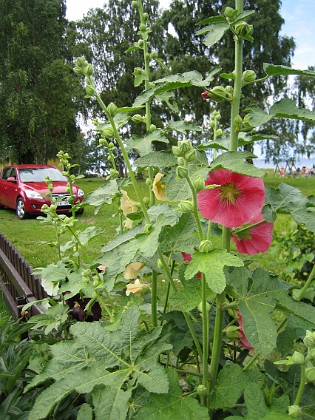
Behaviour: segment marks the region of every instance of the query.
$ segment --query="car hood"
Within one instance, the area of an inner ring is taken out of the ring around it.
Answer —
[[[44,182],[30,182],[26,183],[23,183],[24,187],[30,190],[33,190],[37,192],[42,195],[43,195],[48,192],[48,188],[46,183]],[[68,183],[63,181],[59,181],[57,182],[53,182],[53,193],[56,194],[62,194],[66,193],[66,187]],[[73,185],[73,192],[77,192],[77,187]]]

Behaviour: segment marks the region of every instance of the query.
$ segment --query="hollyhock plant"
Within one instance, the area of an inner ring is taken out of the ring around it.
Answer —
[[[250,344],[245,335],[243,321],[241,313],[238,309],[236,312],[239,325],[239,332],[241,335],[241,337],[239,339],[240,345],[245,349],[254,350],[254,347]]]
[[[217,184],[221,186],[210,190],[203,190],[198,193],[198,209],[205,218],[229,228],[233,228],[238,227],[250,222],[257,214],[260,214],[264,201],[265,196],[264,189],[264,183],[260,178],[256,178],[232,172],[225,169],[221,169],[211,172],[205,182],[206,185]]]
[[[254,255],[258,253],[262,253],[266,252],[269,248],[272,242],[273,227],[273,223],[265,222],[263,217],[260,213],[259,215],[254,217],[250,222],[253,226],[239,232],[236,231],[235,236],[233,233],[231,239],[235,244],[238,251],[243,254]]]
[[[153,183],[152,190],[154,193],[156,198],[161,201],[168,201],[168,198],[166,194],[165,187],[166,189],[166,183],[161,181],[164,175],[161,173],[157,173],[154,179]]]

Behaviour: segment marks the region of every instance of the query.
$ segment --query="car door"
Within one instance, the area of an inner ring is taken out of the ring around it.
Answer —
[[[16,169],[13,167],[5,167],[2,173],[2,177],[0,181],[0,204],[11,208],[15,208],[15,204],[17,192],[17,182],[7,181],[8,178],[13,177],[17,180],[17,176]]]

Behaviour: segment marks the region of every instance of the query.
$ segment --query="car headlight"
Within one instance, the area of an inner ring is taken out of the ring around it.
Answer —
[[[43,199],[42,195],[35,191],[31,190],[25,190],[25,193],[27,197],[28,198]]]
[[[84,196],[84,191],[82,189],[78,189],[77,194],[78,197],[80,197]]]

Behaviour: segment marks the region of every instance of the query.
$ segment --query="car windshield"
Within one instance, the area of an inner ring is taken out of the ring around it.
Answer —
[[[52,181],[60,181],[67,182],[67,178],[62,175],[56,168],[29,168],[27,169],[19,169],[20,180],[23,182],[45,182],[45,178],[49,177]]]

